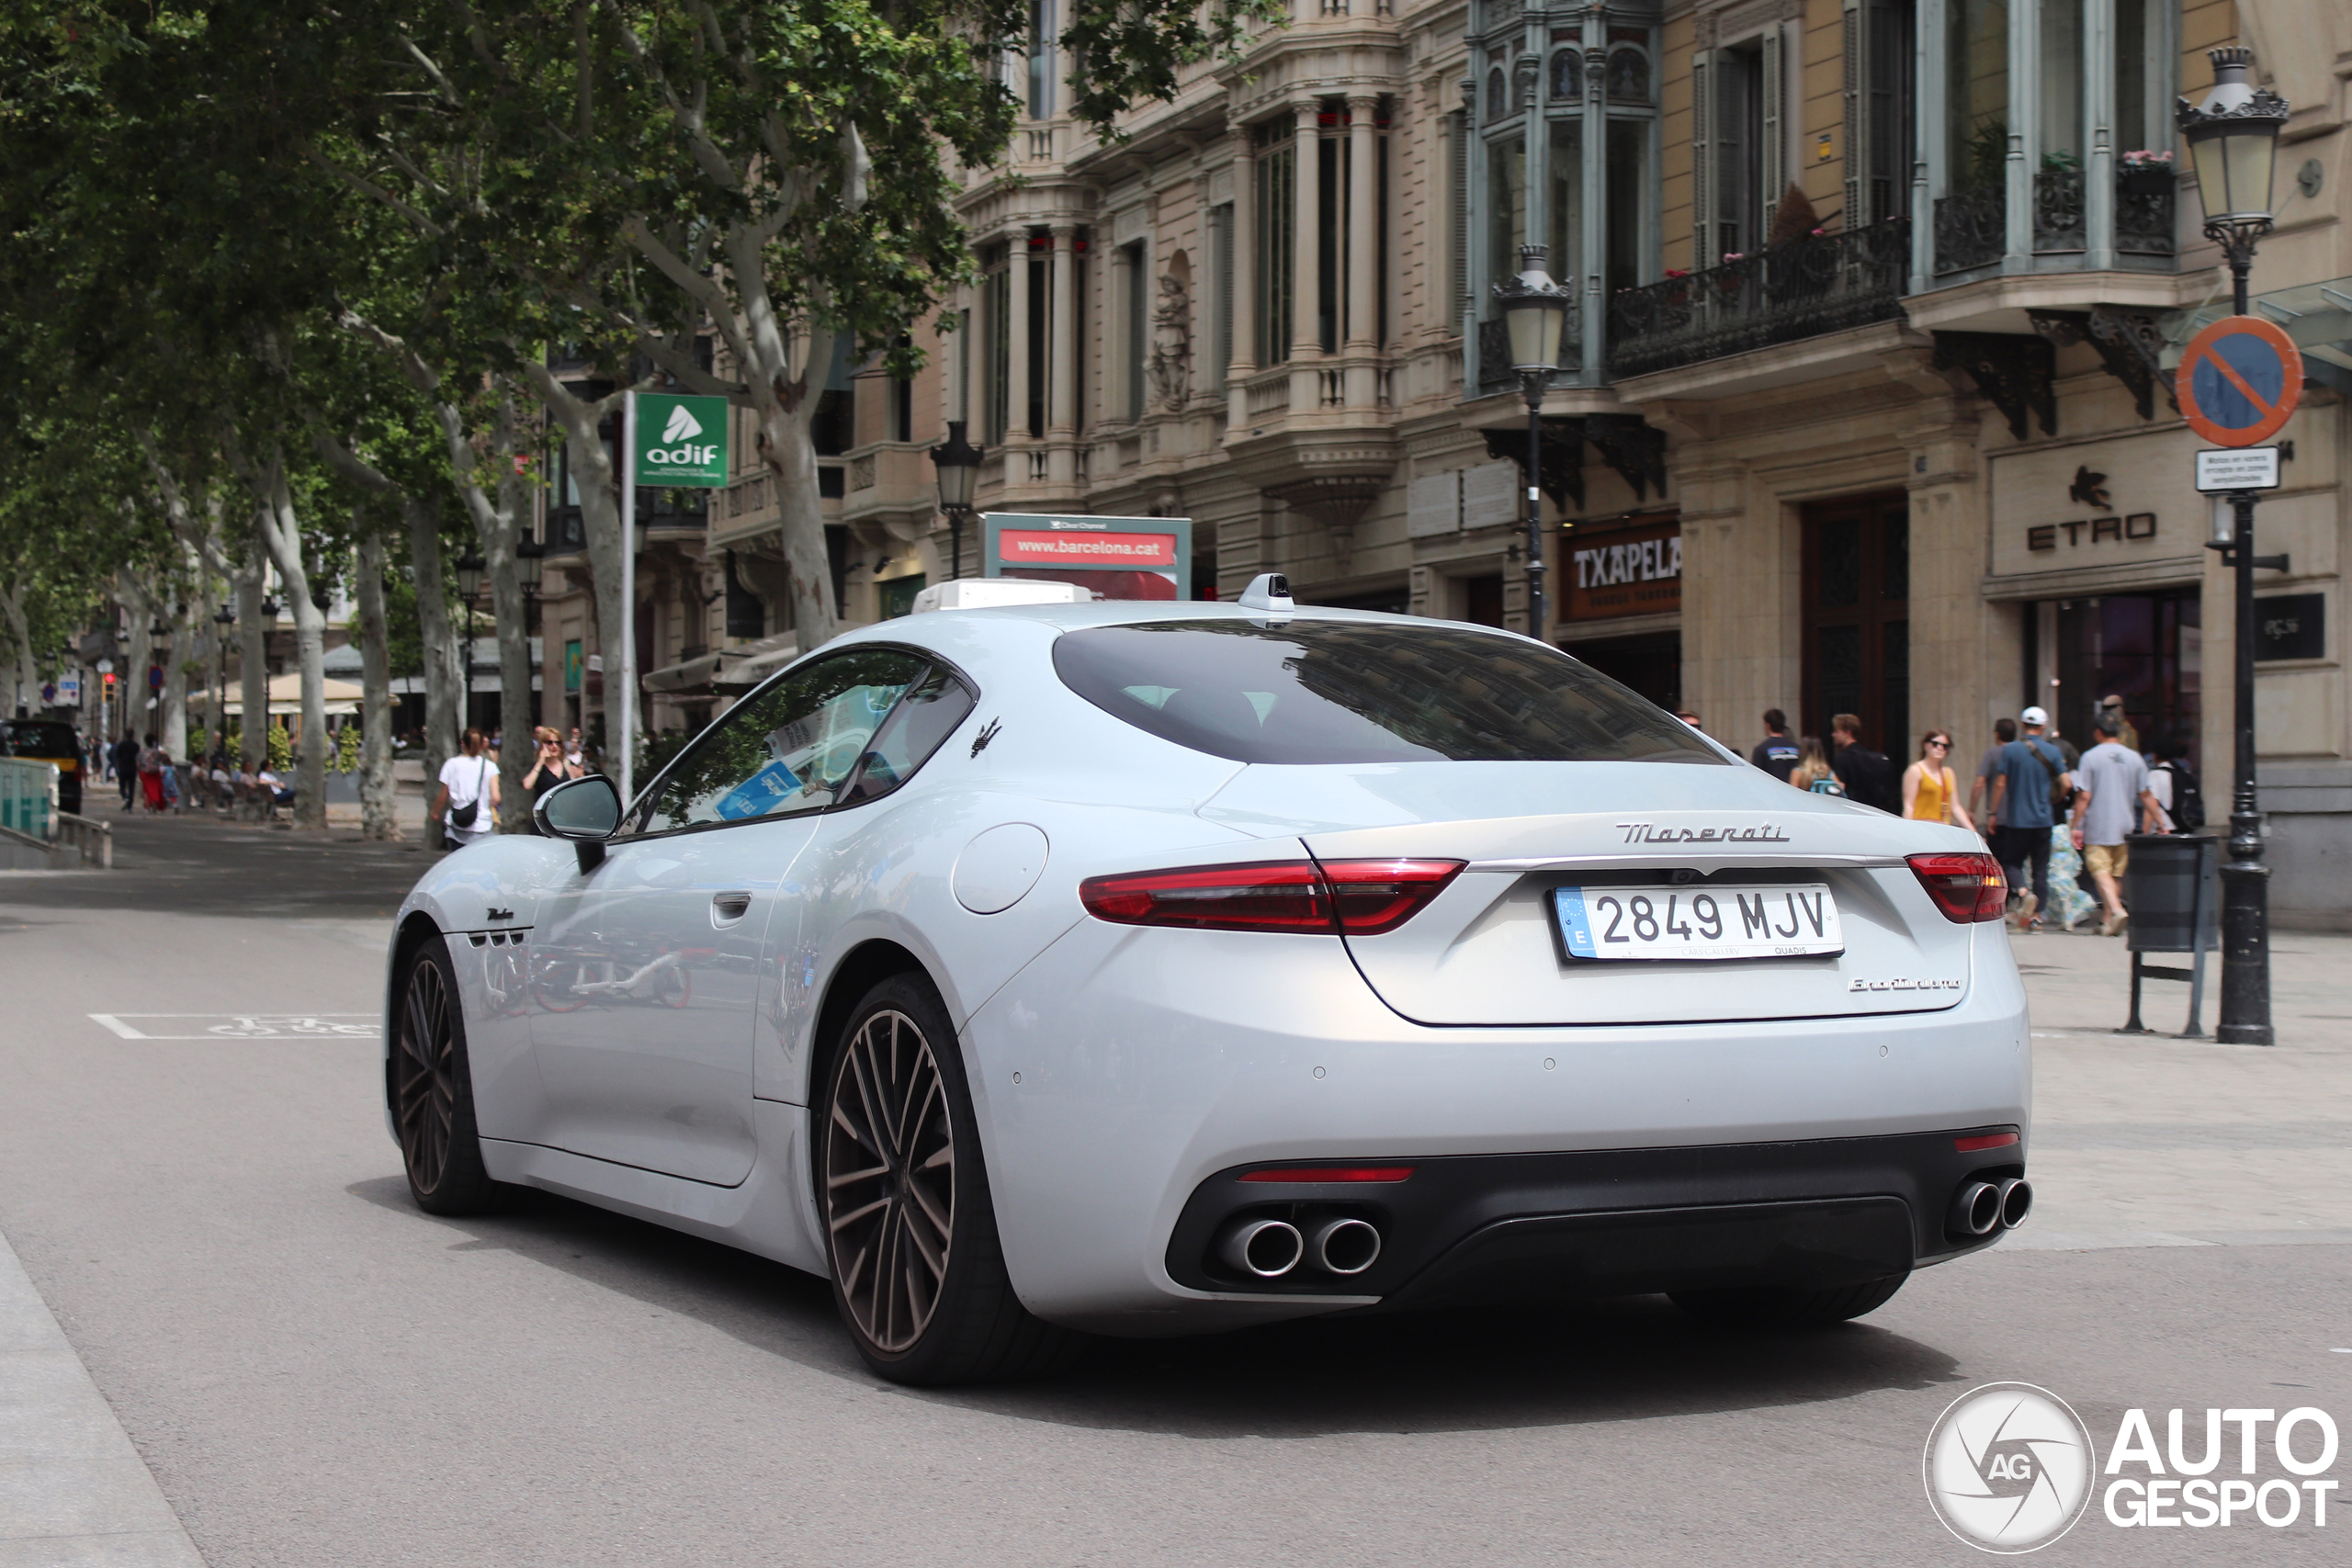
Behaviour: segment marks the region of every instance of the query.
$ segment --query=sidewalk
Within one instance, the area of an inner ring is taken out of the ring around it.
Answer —
[[[2271,947],[2276,1047],[2219,1045],[2211,1038],[2218,1012],[2219,957],[2210,956],[2201,1041],[2177,1040],[2187,1013],[2187,985],[2156,981],[2143,987],[2143,1019],[2158,1035],[2115,1034],[2127,1015],[2129,957],[2123,940],[2048,933],[2010,938],[2030,998],[2036,1073],[2034,1122],[2029,1160],[2038,1196],[2034,1220],[2002,1245],[2035,1248],[2352,1242],[2352,935],[2274,931]]]

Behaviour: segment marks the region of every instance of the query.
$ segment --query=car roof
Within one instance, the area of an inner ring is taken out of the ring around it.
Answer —
[[[1284,612],[1216,601],[1099,601],[1088,603],[1006,605],[933,612],[876,623],[855,629],[836,642],[882,640],[944,648],[947,642],[962,642],[989,627],[1062,633],[1102,626],[1193,621],[1252,621],[1274,629],[1296,621],[1352,622],[1424,630],[1444,627],[1472,630],[1518,641],[1522,635],[1489,626],[1339,606],[1298,605]]]

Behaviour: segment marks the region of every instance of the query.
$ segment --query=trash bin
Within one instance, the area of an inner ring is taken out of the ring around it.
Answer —
[[[2191,987],[2187,1027],[2179,1038],[2203,1038],[2200,1019],[2206,953],[2218,947],[2220,835],[2216,829],[2182,835],[2136,834],[2128,836],[2129,861],[2123,881],[2123,896],[2131,917],[2126,934],[2132,959],[2130,1013],[2121,1033],[2152,1032],[2140,1021],[2143,979],[2183,980]],[[2193,961],[2189,968],[2148,965],[2143,959],[2146,953],[2190,953]]]

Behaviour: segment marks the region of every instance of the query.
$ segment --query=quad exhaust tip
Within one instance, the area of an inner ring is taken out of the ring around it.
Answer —
[[[1358,1275],[1370,1269],[1381,1253],[1382,1240],[1379,1231],[1371,1224],[1359,1218],[1344,1217],[1325,1221],[1315,1229],[1308,1248],[1317,1267],[1331,1275],[1345,1277]]]
[[[1227,1229],[1218,1242],[1218,1256],[1233,1269],[1267,1280],[1283,1278],[1295,1269],[1306,1255],[1305,1240],[1297,1228],[1285,1221],[1267,1218],[1250,1218],[1238,1221]]]
[[[2029,1182],[2022,1179],[2007,1179],[2000,1183],[1999,1222],[2004,1228],[2014,1229],[2027,1218],[2031,1207],[2033,1193]]]

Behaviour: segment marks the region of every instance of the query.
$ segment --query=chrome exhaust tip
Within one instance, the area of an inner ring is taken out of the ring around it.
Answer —
[[[1988,1235],[2001,1224],[2005,1191],[2003,1187],[1985,1181],[1973,1181],[1963,1185],[1954,1197],[1949,1223],[1951,1229],[1976,1235]]]
[[[1325,1221],[1315,1228],[1309,1242],[1309,1253],[1320,1269],[1336,1276],[1354,1276],[1366,1271],[1376,1260],[1382,1249],[1382,1237],[1375,1226],[1360,1218],[1343,1217]]]
[[[1278,1279],[1291,1272],[1305,1258],[1305,1241],[1297,1228],[1284,1221],[1266,1218],[1248,1218],[1234,1223],[1224,1233],[1217,1245],[1218,1256],[1233,1269],[1264,1279]]]
[[[2004,1228],[2014,1229],[2027,1218],[2031,1207],[2033,1196],[2030,1183],[2022,1179],[2007,1179],[2000,1183],[1999,1222]]]

